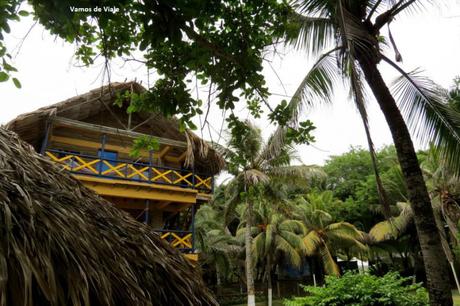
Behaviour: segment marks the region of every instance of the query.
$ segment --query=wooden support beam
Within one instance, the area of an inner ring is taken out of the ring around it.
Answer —
[[[168,145],[164,147],[158,154],[158,158],[162,159],[171,149],[171,146],[168,146]]]
[[[78,179],[87,187],[93,190],[101,196],[110,197],[116,197],[147,200],[146,199],[157,201],[167,201],[175,203],[172,207],[164,207],[167,208],[171,208],[171,211],[181,210],[196,202],[197,190],[188,189],[172,186],[135,182],[112,179],[107,179],[82,175],[73,175]]]
[[[185,160],[185,158],[187,154],[186,150],[185,152],[182,153],[177,159],[178,162],[183,162],[181,161]]]
[[[164,201],[162,202],[154,205],[155,210],[156,209],[159,209],[160,210],[164,208],[173,202],[171,201]]]

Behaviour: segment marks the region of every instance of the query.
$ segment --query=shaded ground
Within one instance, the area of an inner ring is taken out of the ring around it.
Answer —
[[[273,306],[283,306],[283,300],[273,300]],[[267,304],[267,303],[265,300],[264,302],[260,302],[256,303],[256,306],[266,306]],[[239,304],[233,306],[245,306],[248,304],[244,303],[246,304]],[[458,296],[459,300],[459,304],[460,302],[460,296]]]

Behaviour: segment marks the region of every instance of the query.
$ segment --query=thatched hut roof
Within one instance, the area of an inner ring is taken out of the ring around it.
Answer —
[[[138,222],[89,190],[59,167],[36,153],[31,146],[20,140],[15,134],[0,127],[0,305],[195,305],[216,305],[215,301],[205,286],[199,274],[180,253],[167,245],[149,227]]]
[[[24,140],[28,142],[38,149],[45,134],[47,121],[55,116],[80,121],[105,124],[110,121],[111,126],[121,129],[126,129],[126,123],[128,116],[126,111],[129,104],[127,100],[121,107],[114,105],[117,93],[120,94],[126,91],[141,93],[146,90],[143,86],[135,82],[128,82],[124,83],[115,83],[92,90],[84,94],[73,97],[58,103],[41,108],[29,113],[22,114],[6,124],[6,128],[15,132]],[[204,172],[216,175],[225,165],[223,158],[203,140],[190,131],[184,133],[180,132],[178,121],[174,118],[166,118],[159,114],[152,115],[139,112],[134,114],[140,120],[147,123],[142,125],[143,132],[147,134],[183,142],[193,146],[194,150],[188,149],[187,164],[194,164]]]

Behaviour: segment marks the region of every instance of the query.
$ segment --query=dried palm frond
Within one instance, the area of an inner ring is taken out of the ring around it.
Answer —
[[[127,214],[117,209],[66,173],[58,166],[35,153],[32,147],[20,140],[16,134],[0,128],[0,305],[192,305],[216,305],[214,298],[206,288],[199,274],[178,251],[171,248],[149,227],[136,221]]]
[[[199,137],[190,130],[186,130],[185,135],[187,143],[187,147],[185,163],[186,166],[195,166],[196,161],[203,163],[204,160],[206,164],[201,167],[207,169],[208,172],[213,173],[217,173],[221,171],[225,166],[225,161],[221,155],[204,140]]]

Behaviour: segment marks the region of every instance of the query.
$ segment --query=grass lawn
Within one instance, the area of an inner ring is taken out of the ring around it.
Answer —
[[[459,306],[460,306],[460,296],[457,290],[453,291],[453,297],[454,305]]]

